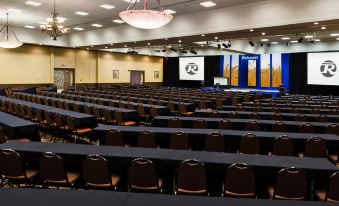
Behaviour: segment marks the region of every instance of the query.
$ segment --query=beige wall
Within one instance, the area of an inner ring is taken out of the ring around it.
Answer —
[[[51,50],[49,47],[25,45],[21,47],[16,49],[0,49],[0,84],[23,84],[50,83],[53,81],[51,73],[52,72],[51,63]]]
[[[115,53],[102,52],[98,52],[98,83],[130,83],[130,74],[129,70],[139,70],[145,72],[145,82],[163,82],[163,58],[161,57],[142,56],[134,55],[130,55]],[[113,70],[119,70],[119,79],[113,79]],[[154,79],[154,71],[159,71],[159,79]]]
[[[70,68],[75,69],[75,83],[126,83],[130,82],[130,72],[127,70],[138,70],[145,71],[145,82],[162,82],[163,78],[163,57],[142,56],[105,52],[100,52],[77,49],[61,48],[27,45],[14,49],[0,49],[0,84],[45,84],[54,82],[54,68]],[[113,79],[113,70],[119,70],[119,79]],[[154,79],[154,71],[159,71],[159,79]]]

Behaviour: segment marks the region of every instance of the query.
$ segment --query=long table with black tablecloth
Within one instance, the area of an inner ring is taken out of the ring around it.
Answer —
[[[42,153],[47,152],[53,152],[61,156],[66,164],[74,169],[81,169],[83,159],[88,155],[95,154],[105,157],[115,169],[121,169],[126,172],[131,161],[136,158],[143,158],[150,159],[155,162],[157,169],[164,171],[169,171],[173,172],[181,162],[187,159],[196,159],[204,163],[207,169],[212,168],[224,172],[227,167],[235,163],[245,163],[252,166],[257,176],[264,175],[275,175],[281,168],[294,167],[302,169],[309,175],[329,175],[339,170],[335,165],[325,158],[303,158],[297,157],[275,156],[259,155],[237,154],[214,152],[196,151],[165,149],[126,147],[105,146],[89,145],[51,143],[10,141],[0,145],[0,149],[12,149],[20,153],[26,159],[32,161],[38,161]]]
[[[339,109],[326,109],[322,108],[317,110],[317,112],[319,112],[323,114],[336,115],[338,115],[339,113]],[[287,107],[283,108],[277,108],[283,113],[294,113],[293,108],[291,107]],[[237,106],[225,105],[227,106],[223,106],[223,110],[226,111],[236,111],[238,107]],[[315,111],[313,109],[309,108],[298,108],[300,111],[300,113],[307,113],[311,114]],[[272,110],[273,109],[277,107],[259,107],[261,108],[263,112],[271,112]],[[254,111],[256,107],[252,106],[243,106],[244,111]]]
[[[52,107],[29,102],[15,99],[3,96],[0,96],[0,101],[10,102],[12,103],[19,104],[36,109],[49,112],[52,116],[57,113],[64,117],[69,115],[73,120],[75,125],[79,128],[86,127],[93,127],[97,126],[97,124],[95,116],[81,113],[74,112],[62,109]]]
[[[192,196],[180,195],[153,194],[141,193],[114,192],[110,191],[86,190],[69,190],[47,189],[40,189],[22,188],[16,189],[0,188],[1,203],[5,206],[87,206],[167,206],[186,206],[190,205],[199,206],[261,206],[329,206],[334,204],[318,201],[294,201],[278,200],[256,199],[239,198],[219,197]]]
[[[148,104],[149,99],[145,98],[141,98],[124,96],[104,94],[94,94],[100,97],[104,102],[105,105],[108,105],[109,101],[113,102],[114,104],[118,106],[121,101],[125,104],[132,103],[135,108],[139,103],[136,101],[141,100],[143,105],[145,108],[145,110],[149,112],[149,111],[151,107],[155,107],[156,108],[158,113],[161,114],[167,114],[168,112],[168,108],[167,106],[153,105]],[[84,101],[86,100],[84,99],[89,97],[85,96],[86,93],[82,92],[70,92],[68,93],[63,93],[60,95],[71,95],[74,97],[79,97]],[[186,107],[188,111],[194,111],[195,109],[195,105],[194,103],[182,102]],[[176,101],[172,101],[174,105],[177,109],[180,102]],[[161,100],[160,101],[163,105],[167,105],[169,101]],[[83,94],[82,96],[78,96],[73,94]],[[155,101],[159,100],[153,99],[151,100]],[[121,99],[122,97],[123,101],[117,99]],[[130,99],[131,101],[128,100]]]
[[[194,114],[195,117],[210,117],[210,116],[213,111],[211,110],[196,110]],[[293,113],[278,113],[283,117],[283,121],[294,121],[296,117],[299,114]],[[276,112],[256,112],[260,115],[260,119],[271,120],[274,113]],[[239,118],[244,119],[250,119],[250,116],[252,112],[246,111],[237,111],[238,115],[239,113]],[[317,118],[321,114],[305,114],[305,116],[309,122],[316,122]],[[339,121],[339,115],[326,115],[329,121],[330,122],[334,123],[338,123]],[[217,111],[221,118],[227,118],[232,112],[233,111]]]
[[[295,104],[293,103],[289,104],[283,103],[276,103],[274,106],[277,108],[294,107],[298,107],[296,108],[303,107],[307,107],[316,109],[317,108],[323,108],[323,105],[319,104],[307,104],[299,103]],[[257,104],[254,102],[243,102],[242,105],[247,106],[254,106],[258,105],[262,107],[266,107],[273,106],[269,103],[263,103]],[[329,104],[331,105],[326,105],[326,108],[331,109],[338,109],[339,107],[339,106]]]
[[[186,117],[175,117],[178,118],[181,122],[181,126],[184,128],[193,128],[194,121],[198,119],[202,119],[206,121],[207,123],[207,128],[211,128],[215,129],[218,128],[218,123],[222,120],[229,120],[232,124],[232,129],[237,130],[244,130],[245,128],[246,123],[250,121],[250,119],[238,119],[224,118],[220,118]],[[156,116],[158,117],[154,117],[152,122],[152,126],[157,127],[168,127],[168,121],[174,117],[168,116]],[[273,120],[254,120],[259,124],[261,132],[262,131],[271,131],[272,125],[277,121]],[[328,123],[318,122],[310,122],[310,123],[314,128],[314,133],[321,134],[323,134]],[[289,132],[298,132],[299,130],[299,126],[304,122],[292,121],[284,121],[284,122],[287,127]]]
[[[113,118],[114,116],[115,111],[120,111],[124,120],[137,120],[138,118],[138,114],[136,110],[125,109],[116,107],[113,107],[84,102],[71,100],[58,98],[42,96],[43,95],[34,95],[35,97],[40,98],[40,101],[44,103],[44,99],[47,99],[49,103],[49,104],[53,101],[57,106],[57,102],[63,101],[61,102],[66,102],[70,108],[71,109],[73,110],[74,109],[73,105],[75,104],[79,106],[80,111],[83,113],[85,113],[84,108],[86,106],[93,108],[94,107],[98,108],[98,109],[102,116],[103,114],[103,110],[108,110],[112,116]],[[17,93],[20,95],[29,96],[27,95],[31,96],[33,95],[22,93]]]
[[[316,136],[323,138],[326,142],[328,147],[336,151],[339,149],[339,136],[332,134],[317,134],[301,133],[279,132],[246,131],[238,130],[203,129],[183,128],[174,128],[152,127],[121,126],[104,125],[100,125],[94,129],[93,134],[96,138],[100,140],[100,144],[104,145],[105,143],[104,137],[109,131],[113,129],[117,130],[121,132],[125,143],[131,146],[137,146],[137,137],[139,133],[146,130],[155,133],[156,137],[157,144],[162,148],[168,148],[171,135],[172,134],[177,131],[182,131],[188,136],[190,145],[191,145],[192,149],[199,150],[203,149],[206,141],[206,136],[212,132],[219,132],[224,136],[226,144],[239,145],[241,137],[246,134],[249,133],[255,134],[259,138],[261,147],[263,151],[267,148],[268,149],[272,149],[274,140],[279,136],[286,135],[292,139],[296,151],[302,152],[305,146],[305,142],[310,138]]]
[[[14,139],[27,138],[31,140],[38,141],[40,141],[40,138],[38,129],[34,123],[28,121],[14,116],[3,112],[0,112],[0,125],[2,128],[6,136],[10,139]]]

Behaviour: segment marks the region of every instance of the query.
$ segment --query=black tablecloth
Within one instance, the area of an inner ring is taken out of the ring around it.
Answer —
[[[278,103],[274,106],[277,108],[294,107],[305,107],[305,104],[297,103],[293,103],[290,105],[288,105],[284,103]],[[309,104],[308,107],[311,108],[321,108],[324,106],[319,104],[318,104],[314,103],[316,104]],[[242,105],[247,106],[255,106],[255,103],[253,102],[243,102]],[[338,109],[339,107],[336,105],[327,105],[327,108],[332,109]],[[271,106],[270,103],[260,103],[260,105],[264,107],[268,107]]]
[[[30,102],[19,100],[2,96],[0,96],[0,101],[2,100],[6,102],[10,102],[23,105],[36,109],[44,111],[48,111],[52,116],[57,113],[61,115],[62,116],[67,116],[67,115],[71,116],[74,122],[77,127],[83,127],[87,126],[94,127],[97,125],[95,116],[86,114],[69,111],[61,109],[43,105],[38,104]]]
[[[209,117],[209,115],[213,112],[210,110],[196,110],[194,114],[194,116],[199,117]],[[295,113],[279,113],[283,118],[284,120],[289,121],[294,121],[297,114]],[[260,114],[260,118],[263,119],[267,120],[271,120],[274,113],[275,112],[257,112]],[[309,122],[316,122],[317,118],[320,115],[318,114],[305,114],[306,117]],[[246,111],[237,111],[237,113],[239,113],[240,118],[245,119],[249,119],[249,117],[252,112]],[[339,115],[327,115],[329,122],[331,122],[335,123],[339,122]],[[228,117],[228,115],[233,111],[218,111],[218,112],[222,118]]]
[[[14,116],[3,112],[0,112],[0,126],[3,128],[5,135],[11,139],[24,138],[28,138],[32,140],[40,140],[38,129],[34,123],[28,121]]]
[[[124,120],[137,120],[138,118],[138,114],[136,110],[125,109],[116,107],[113,107],[84,102],[76,101],[65,99],[50,97],[48,97],[40,95],[34,95],[39,98],[40,98],[41,102],[44,102],[43,99],[47,98],[49,102],[53,101],[56,104],[56,106],[58,101],[67,102],[67,103],[71,110],[72,108],[73,110],[73,104],[74,104],[78,105],[81,112],[85,113],[84,109],[85,105],[86,105],[93,108],[94,107],[98,108],[102,115],[105,109],[109,110],[112,116],[114,117],[114,112],[116,111],[120,111],[122,114]],[[28,95],[30,94],[17,93],[20,95]]]
[[[167,149],[157,149],[145,148],[104,146],[90,145],[66,144],[62,144],[54,143],[54,144],[35,142],[24,142],[11,141],[0,145],[0,149],[8,148],[17,151],[25,157],[29,156],[37,161],[43,152],[53,152],[63,157],[65,162],[70,166],[74,167],[81,170],[82,161],[87,155],[96,154],[106,157],[111,163],[113,167],[122,169],[126,172],[131,161],[136,158],[145,158],[153,160],[159,170],[166,171],[174,171],[183,160],[190,159],[196,159],[201,161],[205,164],[206,168],[214,169],[225,172],[227,167],[235,163],[246,163],[251,166],[256,171],[256,175],[275,174],[281,169],[287,167],[294,167],[302,169],[309,175],[329,175],[338,170],[334,165],[324,158],[306,158],[292,157],[276,156],[256,155],[238,154],[192,151],[186,151]]]
[[[290,206],[328,206],[333,204],[317,201],[287,201],[277,200],[255,199],[219,197],[188,196],[180,195],[149,194],[141,193],[130,193],[106,191],[84,190],[68,190],[46,189],[29,189],[31,188],[14,189],[0,188],[1,203],[5,206],[87,206],[167,206],[189,206],[187,205],[204,206],[208,205],[211,206]]]
[[[338,115],[339,114],[339,110],[334,111],[333,109],[319,109],[318,111],[323,114],[336,115]],[[311,108],[299,108],[301,113],[307,113],[312,114],[314,110]],[[228,111],[235,111],[237,108],[237,106],[233,106],[227,105],[228,106],[223,106],[223,110]],[[282,113],[289,113],[294,112],[292,109],[292,107],[286,107],[284,108],[279,108]],[[263,112],[271,112],[274,107],[261,107]],[[244,110],[247,111],[253,111],[255,107],[253,106],[243,106]]]
[[[192,128],[194,120],[198,119],[202,119],[206,120],[208,128],[218,128],[218,122],[222,120],[222,119],[227,120],[229,120],[232,124],[232,129],[237,130],[244,130],[245,128],[245,124],[251,119],[241,119],[219,118],[207,118],[187,117],[176,117],[181,120],[182,127],[185,128]],[[152,122],[152,126],[159,127],[167,127],[168,125],[168,121],[174,117],[168,116],[158,116],[154,118]],[[272,125],[277,121],[273,120],[254,120],[259,123],[261,131],[271,131],[271,129]],[[298,132],[299,128],[299,125],[303,123],[304,122],[292,121],[284,121],[287,127],[289,132]],[[329,123],[315,122],[311,122],[315,130],[315,133],[319,134],[323,134],[325,129],[328,124]]]

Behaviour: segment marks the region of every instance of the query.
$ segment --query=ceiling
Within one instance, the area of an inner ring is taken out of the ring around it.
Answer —
[[[119,26],[111,20],[120,19],[118,14],[126,9],[129,3],[122,0],[56,0],[57,11],[61,14],[59,15],[67,19],[64,24],[71,27],[81,27],[86,31],[99,29],[90,25],[92,24],[99,24],[104,25],[100,28]],[[53,0],[32,0],[41,3],[41,6],[36,7],[25,4],[26,0],[0,0],[0,24],[4,24],[5,20],[5,15],[8,11],[10,14],[10,24],[20,27],[23,27],[27,25],[37,27],[34,29],[39,29],[39,22],[45,22],[47,17],[50,17],[53,9]],[[207,8],[201,6],[200,3],[207,0],[161,0],[164,9],[170,9],[175,11],[178,13],[172,14],[175,16],[216,9],[233,6],[247,4],[262,1],[264,0],[213,0],[216,4],[216,6]],[[157,8],[156,0],[149,0],[149,8]],[[113,9],[109,10],[99,7],[104,4],[108,4],[116,7]],[[83,16],[74,13],[78,11],[87,12],[89,15]],[[140,8],[142,5],[142,1],[137,4]],[[20,12],[9,10],[10,9],[20,10]],[[76,32],[74,29],[72,32]]]

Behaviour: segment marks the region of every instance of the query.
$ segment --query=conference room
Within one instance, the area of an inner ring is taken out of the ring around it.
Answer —
[[[144,205],[199,205],[254,206],[258,205],[277,206],[324,206],[339,203],[339,13],[339,2],[332,0],[156,0],[99,0],[95,1],[39,0],[0,1],[0,193],[1,205],[11,206],[32,205],[74,206],[107,205],[125,206]]]

